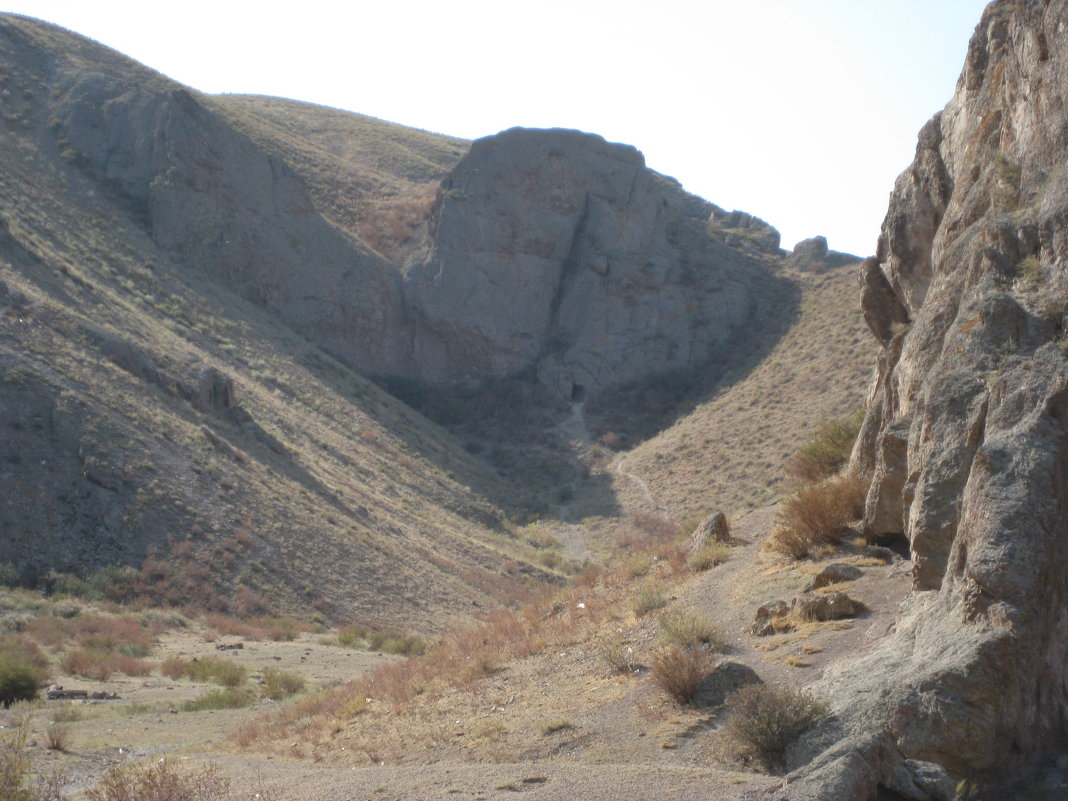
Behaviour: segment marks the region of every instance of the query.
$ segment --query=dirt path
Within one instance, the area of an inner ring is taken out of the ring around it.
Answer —
[[[759,798],[768,788],[780,786],[783,780],[705,768],[618,764],[585,765],[558,760],[495,764],[445,763],[429,765],[341,768],[227,757],[217,761],[236,787],[262,787],[289,801],[407,801],[438,798],[472,799],[510,799],[519,794],[533,801],[617,801],[621,799],[668,798],[683,801],[746,801]]]
[[[634,484],[638,489],[644,499],[655,511],[660,512],[665,510],[656,501],[651,493],[647,483],[641,478],[635,474],[628,471],[624,468],[624,459],[620,459],[615,465],[615,470],[618,475],[625,478]]]

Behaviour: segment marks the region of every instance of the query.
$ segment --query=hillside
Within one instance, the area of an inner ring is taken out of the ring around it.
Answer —
[[[112,595],[251,612],[275,610],[435,632],[577,571],[585,559],[608,556],[634,525],[630,464],[653,481],[663,517],[679,523],[709,507],[763,504],[782,488],[774,453],[746,464],[707,482],[707,459],[664,434],[679,481],[660,475],[646,457],[657,445],[615,458],[595,443],[606,421],[635,416],[634,391],[670,389],[668,403],[650,402],[637,429],[649,436],[678,419],[735,426],[723,409],[781,341],[787,365],[817,331],[830,342],[852,343],[860,317],[847,291],[850,267],[806,275],[778,249],[778,232],[752,215],[722,210],[647,169],[638,150],[575,131],[509,131],[471,143],[339,111],[274,98],[199,95],[89,40],[35,20],[0,16],[4,130],[1,178],[0,283],[5,495],[0,561],[13,563],[26,581],[51,581],[51,571],[83,575],[125,564],[137,573],[113,574]],[[819,367],[842,394],[762,429],[779,453],[805,437],[821,416],[855,405],[862,354],[849,344]],[[568,494],[583,531],[561,538],[521,527],[556,506]],[[588,405],[591,429],[570,440],[568,423]],[[805,395],[814,386],[783,376],[784,387]],[[809,307],[827,311],[826,323],[809,328]]]
[[[258,307],[192,270],[160,246],[158,229],[147,229],[119,183],[101,179],[71,155],[44,100],[59,88],[43,85],[41,75],[75,70],[80,86],[120,74],[170,93],[172,86],[124,58],[44,25],[5,18],[3,59],[5,102],[0,278],[3,437],[4,526],[0,561],[14,562],[28,579],[51,570],[84,573],[116,563],[141,567],[150,552],[160,557],[135,591],[242,612],[268,608],[430,629],[508,597],[532,552],[508,534],[502,512],[485,498],[503,493],[493,474],[442,431]]]

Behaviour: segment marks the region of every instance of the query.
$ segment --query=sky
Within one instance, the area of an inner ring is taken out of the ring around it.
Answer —
[[[832,248],[865,256],[873,252],[895,177],[911,163],[919,128],[951,98],[985,0],[546,0],[531,4],[496,0],[305,0],[299,3],[188,0],[163,4],[109,0],[34,0],[8,3],[2,9],[51,21],[101,42],[193,88],[210,93],[249,93],[286,97],[353,111],[423,129],[473,139],[515,126],[576,128],[639,147],[650,168],[678,179],[687,190],[729,210],[741,208],[780,229],[784,248],[816,234],[826,235]]]

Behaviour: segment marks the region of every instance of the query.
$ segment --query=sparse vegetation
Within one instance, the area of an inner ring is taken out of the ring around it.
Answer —
[[[702,572],[726,561],[730,556],[730,544],[714,541],[703,543],[691,554],[685,559],[685,567],[692,572]]]
[[[632,599],[631,608],[636,617],[641,617],[666,606],[669,601],[667,586],[662,581],[654,580],[647,580],[638,586],[633,595]]]
[[[722,730],[722,736],[736,754],[754,759],[770,770],[778,767],[787,748],[804,732],[826,714],[826,706],[814,700],[803,691],[792,687],[782,687],[762,683],[748,685],[731,694],[725,702],[732,715]]]
[[[708,615],[698,610],[687,610],[679,609],[661,615],[658,622],[661,630],[661,638],[668,644],[682,648],[694,649],[703,648],[718,650],[723,646],[724,640],[721,632]]]
[[[862,423],[864,414],[862,408],[849,415],[825,421],[820,425],[812,439],[802,445],[786,464],[787,473],[797,481],[803,483],[811,483],[818,482],[836,475],[847,464]]]
[[[778,527],[769,540],[768,547],[795,559],[805,558],[817,545],[838,543],[848,531],[848,524],[862,516],[866,486],[858,476],[842,475],[803,487],[783,503],[779,512]]]
[[[654,683],[677,703],[683,705],[690,703],[696,695],[701,683],[711,670],[710,657],[704,649],[673,646],[658,651],[653,658],[651,668],[651,677]]]
[[[61,773],[56,772],[33,776],[28,750],[28,720],[24,718],[15,725],[14,731],[5,736],[0,744],[0,799],[7,801],[62,801],[65,778]]]
[[[184,770],[179,768],[170,760],[162,759],[142,766],[114,768],[105,775],[98,786],[86,792],[87,801],[227,801],[230,781],[221,775],[217,767],[212,765]]]
[[[273,700],[280,700],[300,692],[304,689],[305,683],[303,677],[290,672],[272,669],[266,669],[263,675],[263,695]]]

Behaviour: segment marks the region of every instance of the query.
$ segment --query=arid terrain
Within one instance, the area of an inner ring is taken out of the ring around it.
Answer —
[[[1068,0],[996,0],[978,23],[954,97],[919,133],[914,160],[897,179],[873,257],[834,253],[820,236],[783,250],[777,229],[749,212],[725,209],[649,169],[638,149],[575,130],[514,128],[471,142],[281,98],[200,94],[80,35],[30,18],[0,14],[0,702],[0,801],[175,801],[460,798],[673,798],[796,801],[1048,801],[1068,797],[1068,592],[1068,176],[1067,172]]]

